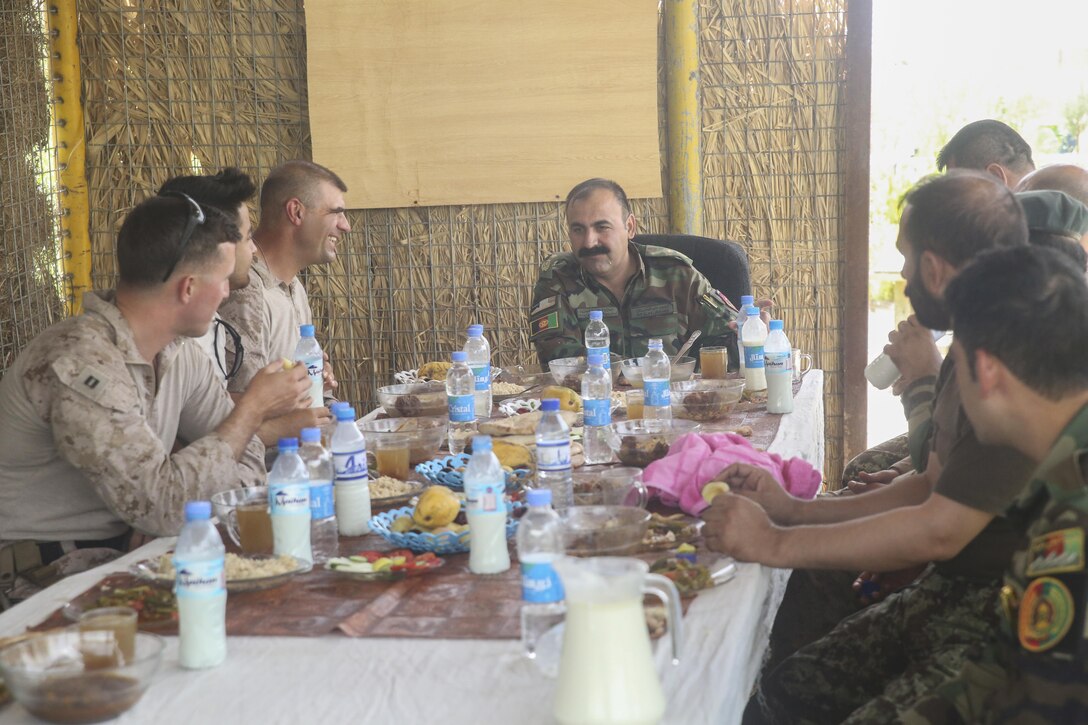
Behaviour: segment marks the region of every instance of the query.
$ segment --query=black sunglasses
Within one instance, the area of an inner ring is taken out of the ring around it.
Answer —
[[[206,217],[204,211],[196,201],[186,194],[175,191],[166,191],[159,196],[181,198],[187,201],[189,206],[186,224],[182,233],[175,257],[162,278],[163,283],[167,281],[182,258],[186,249],[197,226],[204,224]]]
[[[214,320],[213,347],[215,360],[219,368],[224,375],[226,380],[231,380],[238,372],[243,362],[244,356],[244,349],[241,337],[235,328],[219,316]],[[219,333],[220,327],[232,341],[235,353],[234,360],[228,373],[225,367],[225,360],[219,360]]]

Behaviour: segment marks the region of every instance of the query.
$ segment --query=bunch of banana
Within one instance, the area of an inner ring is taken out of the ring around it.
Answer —
[[[436,381],[445,381],[448,372],[452,365],[450,362],[428,362],[418,368],[417,375],[420,378],[425,378]]]
[[[563,386],[553,385],[543,389],[541,393],[541,399],[551,398],[555,398],[559,400],[561,409],[575,412],[579,412],[583,410],[583,401],[580,395],[572,389]]]

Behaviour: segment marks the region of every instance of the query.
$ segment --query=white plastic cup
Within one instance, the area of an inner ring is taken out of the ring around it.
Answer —
[[[882,390],[892,386],[901,376],[900,371],[892,359],[882,352],[867,365],[864,372],[865,377],[875,388]],[[934,341],[941,340],[948,332],[934,329],[931,333]]]

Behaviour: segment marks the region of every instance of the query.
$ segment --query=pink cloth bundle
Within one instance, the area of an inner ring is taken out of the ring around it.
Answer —
[[[702,487],[732,463],[745,463],[767,469],[789,494],[798,498],[811,499],[816,495],[822,475],[807,462],[798,458],[783,460],[779,455],[756,451],[745,437],[732,433],[699,434],[689,433],[676,440],[665,457],[648,465],[644,473],[644,484],[656,491],[665,505],[678,506],[689,514],[697,515],[709,506],[701,495]]]

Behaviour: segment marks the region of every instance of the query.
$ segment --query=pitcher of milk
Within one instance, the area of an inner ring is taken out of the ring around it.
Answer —
[[[642,602],[645,593],[655,595],[666,605],[674,665],[678,659],[681,627],[680,596],[673,583],[663,576],[648,573],[648,564],[638,559],[611,557],[582,558],[560,557],[553,564],[561,579],[566,596],[567,610],[554,712],[557,722],[566,725],[589,725],[617,723],[650,725],[659,722],[665,711],[665,697],[655,668]]]

